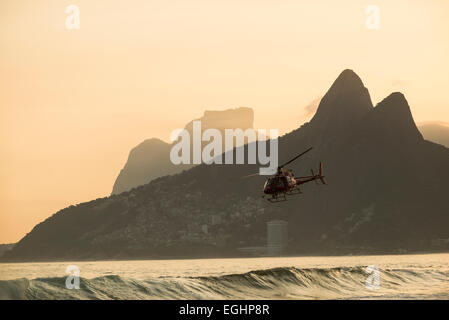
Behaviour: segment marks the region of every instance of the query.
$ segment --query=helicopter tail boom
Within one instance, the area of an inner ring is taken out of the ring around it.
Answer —
[[[316,175],[313,170],[311,170],[312,174],[311,176],[299,177],[295,178],[296,180],[296,184],[298,185],[306,183],[312,181],[320,180],[322,184],[327,184],[325,180],[324,179],[323,172],[322,163],[320,162],[318,175],[317,173]]]

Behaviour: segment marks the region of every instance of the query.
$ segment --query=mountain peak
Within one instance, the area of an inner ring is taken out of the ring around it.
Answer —
[[[346,69],[339,75],[330,88],[321,100],[316,113],[310,122],[334,134],[335,130],[344,130],[347,126],[361,118],[365,114],[370,111],[373,107],[369,93],[359,76],[353,70]]]
[[[252,108],[244,107],[240,107],[236,108],[223,110],[206,110],[201,118],[195,120],[197,121],[200,120],[203,129],[214,128],[218,129],[233,128],[240,128],[244,130],[249,128],[253,128],[254,116],[254,112]],[[192,131],[193,121],[189,122],[185,127],[188,131]]]
[[[131,150],[127,161],[124,167],[120,172],[114,184],[112,194],[117,194],[148,183],[153,180],[164,175],[168,175],[175,174],[194,166],[190,164],[174,165],[169,160],[170,151],[172,145],[156,138],[147,139]],[[243,130],[253,128],[254,114],[253,109],[245,107],[222,110],[206,110],[201,118],[197,119],[201,121],[201,130],[212,128],[222,130],[223,135],[225,129],[235,129],[239,128]],[[193,119],[184,127],[191,135],[193,131]]]
[[[344,69],[346,70],[342,71],[333,84],[329,90],[330,91],[335,90],[348,92],[346,91],[354,91],[358,90],[363,89],[365,88],[363,83],[361,79],[353,70],[349,69]]]
[[[399,92],[393,92],[379,103],[378,103],[373,112],[373,118],[376,123],[376,127],[381,128],[385,135],[390,137],[395,136],[404,141],[412,139],[423,139],[415,123],[408,103],[404,95]]]
[[[393,92],[379,103],[378,104],[375,109],[381,112],[388,112],[388,113],[403,117],[412,118],[411,110],[405,97],[401,92]]]

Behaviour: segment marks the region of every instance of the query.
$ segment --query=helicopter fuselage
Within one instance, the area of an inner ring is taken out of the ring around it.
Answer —
[[[320,162],[319,169],[319,173],[315,174],[312,169],[312,175],[308,176],[298,177],[294,177],[292,170],[287,170],[279,168],[277,173],[272,177],[266,180],[263,190],[264,194],[268,196],[266,199],[271,202],[276,202],[285,201],[287,195],[295,195],[301,193],[299,186],[308,182],[314,181],[318,182],[315,180],[321,181],[322,184],[326,184],[324,177],[322,173],[322,165]]]
[[[296,160],[303,155],[312,150],[312,146],[310,148],[291,159],[282,165],[278,166],[276,174],[272,177],[266,180],[263,190],[264,198],[271,202],[287,201],[286,195],[291,195],[300,194],[301,192],[299,188],[300,185],[311,181],[318,182],[315,180],[321,181],[322,184],[326,184],[323,174],[321,161],[320,161],[318,174],[316,174],[311,170],[312,175],[301,177],[294,177],[293,171],[284,169],[285,166]],[[248,175],[253,177],[254,175]]]
[[[266,180],[263,191],[266,194],[273,194],[284,193],[289,191],[297,186],[296,180],[293,175],[289,171],[288,173],[284,173],[278,174]]]

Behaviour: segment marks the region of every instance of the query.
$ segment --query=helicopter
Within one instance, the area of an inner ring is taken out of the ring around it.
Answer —
[[[278,167],[275,175],[267,179],[264,185],[263,192],[264,193],[263,198],[273,203],[276,202],[287,201],[287,196],[301,194],[299,186],[308,182],[315,181],[317,184],[319,180],[324,186],[326,183],[323,174],[322,164],[320,161],[318,174],[316,174],[311,170],[312,175],[309,176],[295,177],[292,170],[285,169],[283,168],[314,148],[310,147],[310,148]]]

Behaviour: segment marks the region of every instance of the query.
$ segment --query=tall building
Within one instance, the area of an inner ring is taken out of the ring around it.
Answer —
[[[283,253],[287,246],[288,240],[288,222],[281,220],[274,220],[267,222],[267,253],[270,255],[279,255]]]

